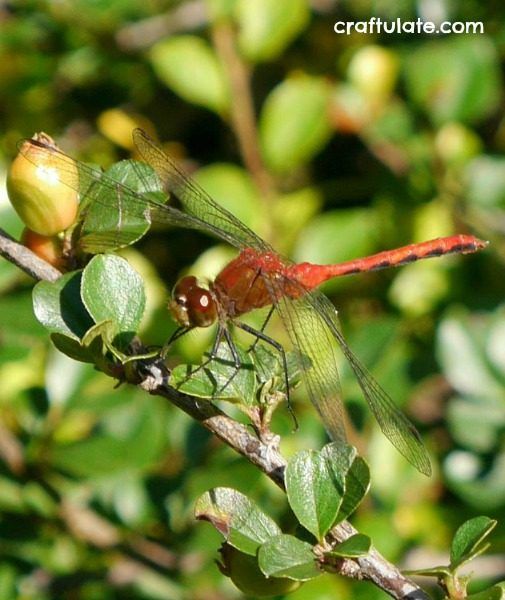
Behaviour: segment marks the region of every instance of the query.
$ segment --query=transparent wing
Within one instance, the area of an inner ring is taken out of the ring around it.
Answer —
[[[338,318],[334,307],[328,298],[320,291],[314,290],[306,295],[306,300],[313,310],[325,323],[354,372],[358,382],[370,408],[383,433],[402,455],[421,472],[428,476],[432,471],[429,457],[426,449],[417,430],[400,409],[398,409],[391,398],[351,351],[342,335]]]
[[[220,236],[238,248],[249,247],[264,251],[271,250],[270,246],[232,214],[215,202],[197,183],[181,172],[173,160],[168,157],[143,130],[136,128],[133,133],[134,143],[143,160],[155,170],[167,191],[174,195],[182,206],[184,211],[206,223],[215,230],[220,231]]]
[[[53,146],[37,140],[26,140],[18,149],[32,163],[45,169],[53,168],[61,182],[79,193],[84,210],[89,210],[94,203],[113,209],[113,213],[104,213],[104,219],[114,220],[109,229],[108,237],[102,231],[100,235],[103,243],[103,249],[117,247],[131,242],[131,237],[124,229],[140,222],[167,224],[178,227],[199,230],[210,234],[240,248],[244,246],[244,240],[249,238],[261,241],[257,236],[209,198],[216,208],[215,212],[222,215],[221,222],[225,221],[228,215],[232,220],[240,224],[235,237],[233,228],[223,229],[212,223],[208,223],[194,214],[188,214],[166,203],[170,200],[169,196],[163,197],[161,193],[153,194],[154,188],[152,180],[145,172],[145,166],[140,162],[135,170],[138,179],[145,183],[140,192],[134,189],[121,180],[107,175],[97,168],[91,167],[72,158]],[[184,191],[185,197],[189,196],[194,184],[182,174],[178,172],[180,189]],[[173,164],[164,154],[167,164]],[[46,153],[51,155],[48,163]],[[158,181],[158,190],[162,187]]]
[[[310,397],[319,412],[328,431],[332,438],[337,441],[345,439],[340,385],[336,363],[336,349],[339,348],[351,366],[369,406],[383,433],[403,456],[421,472],[429,476],[431,472],[431,465],[427,451],[416,428],[396,406],[391,398],[351,351],[341,332],[338,318],[335,308],[327,297],[318,290],[307,292],[302,286],[291,280],[281,283],[269,279],[273,292],[273,298],[281,298],[276,304],[293,343],[299,351],[309,357],[313,367],[303,369]],[[282,287],[289,286],[293,291],[298,284],[300,297],[294,301],[282,295]]]
[[[334,441],[343,443],[346,439],[343,415],[342,397],[337,364],[337,342],[330,327],[315,311],[305,289],[300,288],[300,297],[294,300],[286,296],[285,290],[288,285],[292,292],[295,282],[272,277],[265,276],[265,282],[297,354],[299,358],[299,363],[310,399],[317,410],[329,435]]]

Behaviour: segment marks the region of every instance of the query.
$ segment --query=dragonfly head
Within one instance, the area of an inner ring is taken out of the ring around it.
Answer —
[[[172,294],[172,299],[169,304],[169,310],[176,321],[183,327],[206,327],[212,325],[215,321],[217,317],[217,309],[215,300],[210,291],[198,285],[196,277],[192,276],[186,276],[179,280],[174,287]]]

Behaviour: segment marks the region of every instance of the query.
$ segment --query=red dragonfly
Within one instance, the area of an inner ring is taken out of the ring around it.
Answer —
[[[147,219],[149,223],[159,222],[203,231],[223,240],[238,248],[239,255],[228,264],[206,288],[199,285],[195,277],[184,277],[176,284],[169,309],[183,330],[195,327],[206,327],[218,321],[218,331],[214,352],[223,338],[227,341],[237,368],[241,365],[230,336],[230,325],[237,325],[280,350],[286,368],[284,351],[280,345],[261,330],[257,331],[238,320],[241,316],[255,309],[266,307],[277,310],[298,355],[309,359],[300,363],[309,396],[332,439],[344,443],[346,439],[336,353],[340,350],[348,361],[355,374],[362,391],[382,431],[402,455],[423,474],[431,474],[430,460],[418,432],[379,384],[353,354],[343,337],[335,308],[327,297],[316,288],[325,281],[334,277],[398,266],[422,259],[456,253],[471,253],[485,247],[486,243],[470,235],[457,235],[411,245],[334,265],[296,264],[281,257],[270,245],[217,203],[193,181],[181,172],[174,162],[139,128],[133,132],[134,143],[141,157],[155,172],[167,194],[163,198],[137,191],[100,171],[75,161],[42,139],[28,141],[20,151],[32,162],[37,163],[37,152],[51,152],[52,163],[62,182],[82,193],[85,207],[97,202],[117,209],[115,229],[108,244],[118,247],[122,242],[121,230],[126,219]],[[145,171],[137,174],[145,178]],[[146,181],[144,192],[150,187]],[[104,189],[114,193],[104,194]]]

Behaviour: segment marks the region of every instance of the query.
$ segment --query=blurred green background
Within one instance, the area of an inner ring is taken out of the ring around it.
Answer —
[[[472,233],[492,244],[478,255],[450,257],[335,281],[324,288],[338,308],[350,346],[419,427],[436,467],[431,480],[414,472],[376,429],[350,373],[342,367],[342,385],[357,432],[351,438],[371,461],[372,494],[352,519],[357,528],[371,536],[382,554],[404,568],[419,568],[444,563],[451,535],[464,520],[481,513],[500,520],[489,556],[480,562],[476,589],[503,575],[505,496],[505,156],[504,71],[505,57],[505,10],[501,2],[453,1],[211,0],[186,2],[119,0],[27,1],[0,3],[0,176],[3,181],[18,140],[43,129],[74,157],[105,166],[131,154],[130,130],[138,124],[157,136],[173,156],[179,157],[213,196],[293,260],[334,262],[451,233]],[[31,281],[5,260],[0,261],[0,599],[229,599],[243,597],[214,566],[220,539],[209,525],[195,523],[192,509],[197,496],[212,486],[233,486],[250,495],[289,530],[291,519],[284,496],[261,474],[164,401],[126,386],[114,390],[112,380],[55,352],[31,311]],[[142,336],[146,343],[161,344],[173,328],[165,309],[169,286],[185,271],[212,276],[231,256],[229,249],[201,235],[175,230],[154,232],[125,255],[147,281],[149,304]],[[484,35],[336,35],[334,21],[367,20],[371,17],[484,22]],[[300,392],[294,401],[301,428],[295,435],[288,414],[278,414],[285,455],[324,443],[323,429]],[[302,587],[291,598],[386,599],[386,595],[372,586],[326,575]],[[197,361],[211,343],[208,330],[184,337],[171,361]],[[1,183],[0,225],[17,237],[23,228],[10,207]]]

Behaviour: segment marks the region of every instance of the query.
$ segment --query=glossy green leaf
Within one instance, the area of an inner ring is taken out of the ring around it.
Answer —
[[[265,542],[260,548],[258,554],[258,563],[263,573],[268,576],[277,577],[284,577],[298,581],[306,581],[318,576],[321,572],[318,568],[311,545],[290,535],[281,534]]]
[[[459,527],[452,541],[450,559],[453,568],[469,560],[478,552],[478,548],[484,540],[496,526],[497,522],[485,516],[480,516],[469,520]]]
[[[195,515],[197,519],[209,521],[224,537],[228,543],[242,552],[251,555],[255,555],[259,546],[273,537],[280,534],[280,530],[276,523],[259,509],[248,497],[233,489],[221,487],[212,489],[201,496],[195,506]]]
[[[254,364],[257,380],[262,384],[268,382],[275,382],[275,389],[285,392],[285,376],[283,363],[280,354],[272,348],[263,344],[257,344],[254,349],[250,354]],[[286,357],[289,389],[291,389],[297,386],[302,377],[302,371],[300,365],[300,360],[295,352],[287,352]]]
[[[367,535],[361,534],[356,534],[335,546],[329,554],[332,556],[338,556],[346,558],[354,558],[365,555],[369,552],[371,545],[371,540]]]
[[[33,304],[35,315],[39,321],[52,333],[58,333],[78,341],[93,323],[91,317],[82,302],[80,292],[82,272],[72,272],[64,275],[55,282],[40,281],[33,289]]]
[[[338,474],[324,453],[309,450],[305,450],[296,454],[288,463],[285,474],[286,489],[289,503],[299,522],[320,541],[333,525],[341,503],[343,492],[343,480],[339,480]]]
[[[238,0],[235,13],[239,28],[239,45],[242,52],[248,59],[255,61],[270,60],[282,52],[291,41],[305,26],[309,17],[308,5],[306,0],[256,0],[252,2],[245,0]]]
[[[309,161],[329,141],[331,129],[327,113],[331,89],[329,83],[323,79],[304,75],[296,75],[282,82],[271,92],[264,104],[260,120],[260,136],[263,153],[267,164],[276,172],[287,172]]]
[[[497,106],[500,98],[501,79],[496,51],[489,38],[483,35],[472,35],[468,36],[454,36],[437,40],[421,45],[407,57],[405,72],[408,93],[414,102],[424,108],[434,122],[438,124],[453,121],[473,122],[489,116]]]
[[[345,478],[345,491],[337,517],[335,522],[341,522],[354,512],[367,493],[370,487],[370,470],[365,460],[361,456],[356,456],[353,461],[351,466],[347,472]]]
[[[235,344],[235,349],[241,364],[240,368],[237,370],[231,351],[226,342],[222,342],[219,346],[215,357],[209,363],[205,357],[202,362],[206,366],[181,364],[174,368],[171,374],[170,383],[182,392],[199,397],[211,399],[224,399],[230,401],[237,401],[242,404],[251,405],[255,402],[256,397],[257,381],[251,356]]]
[[[66,335],[57,333],[51,334],[51,339],[57,349],[68,357],[78,361],[92,363],[94,362],[92,355],[87,348],[83,346],[80,342]]]
[[[301,583],[286,578],[266,577],[259,568],[257,557],[242,553],[230,546],[225,545],[220,548],[221,557],[223,561],[226,572],[239,590],[249,598],[278,597],[286,595],[299,587]]]
[[[123,258],[112,255],[99,255],[94,257],[86,267],[82,276],[81,293],[84,304],[96,323],[108,320],[112,320],[118,330],[118,338],[116,342],[120,347],[125,347],[135,334],[139,326],[145,306],[145,294],[142,280],[136,271]]]
[[[108,185],[102,185],[99,181],[95,181],[85,193],[85,201],[81,208],[84,216],[79,245],[84,252],[95,254],[112,250],[132,244],[142,237],[148,230],[150,226],[150,220],[148,210],[142,206],[141,199],[135,195],[121,193],[119,189],[112,188]],[[150,192],[159,193],[161,186],[160,182],[152,168],[144,163],[133,161],[123,161],[114,165],[105,172],[107,176],[116,181],[141,194]],[[163,202],[166,195],[160,195],[159,199]]]
[[[224,73],[218,60],[210,46],[200,37],[188,35],[182,35],[173,37],[161,41],[154,45],[150,52],[149,57],[156,73],[161,80],[183,98],[192,103],[200,105],[222,114],[228,110],[230,100],[228,88]]]

